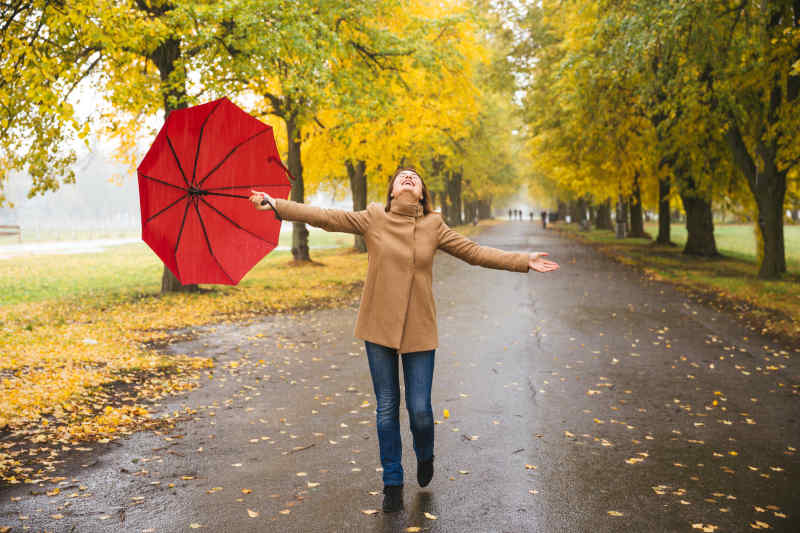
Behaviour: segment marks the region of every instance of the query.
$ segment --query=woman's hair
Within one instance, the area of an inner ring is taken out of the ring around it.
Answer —
[[[410,171],[416,173],[420,180],[422,189],[422,195],[420,199],[420,202],[423,208],[423,214],[427,215],[428,213],[432,212],[429,193],[424,181],[417,170],[413,167],[408,166],[406,167],[399,167],[396,169],[388,183],[387,197],[385,207],[385,211],[389,213],[392,200],[392,193],[394,182],[398,175],[399,174],[404,171]]]

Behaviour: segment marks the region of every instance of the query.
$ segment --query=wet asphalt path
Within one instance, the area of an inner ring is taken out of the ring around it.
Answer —
[[[584,247],[524,221],[488,228],[477,241],[509,250],[546,250],[563,266],[557,273],[528,275],[475,268],[441,253],[436,259],[435,278],[440,334],[433,391],[436,426],[436,474],[429,488],[418,488],[406,412],[401,410],[406,471],[405,512],[383,516],[373,396],[362,343],[352,336],[356,307],[268,317],[252,323],[201,328],[195,341],[172,344],[174,352],[208,354],[217,360],[214,376],[197,390],[163,404],[162,412],[181,417],[173,430],[159,434],[143,432],[73,458],[58,496],[46,496],[44,487],[21,486],[0,488],[0,525],[12,526],[12,531],[99,532],[401,531],[415,527],[434,532],[632,532],[800,530],[798,367],[799,347],[781,346],[748,331],[730,316],[693,302],[668,285],[650,281]]]

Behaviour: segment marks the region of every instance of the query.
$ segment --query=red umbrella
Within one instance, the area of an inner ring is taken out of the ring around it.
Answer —
[[[226,98],[171,112],[138,169],[142,225],[142,237],[182,284],[211,283],[236,285],[254,265],[277,245],[281,222],[278,218],[256,210],[241,200],[249,197],[251,188],[259,188],[275,198],[286,198],[290,190],[287,171],[280,160],[271,127],[250,116]]]

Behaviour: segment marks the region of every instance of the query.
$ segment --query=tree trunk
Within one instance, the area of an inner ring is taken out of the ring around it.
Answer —
[[[683,191],[680,195],[686,213],[687,241],[683,251],[684,254],[706,257],[714,257],[719,255],[716,247],[711,206],[711,201],[701,197],[694,191]]]
[[[564,221],[566,217],[567,211],[567,206],[564,202],[560,201],[559,200],[557,207],[557,219],[560,221]]]
[[[461,172],[450,172],[447,181],[447,191],[450,201],[450,207],[448,210],[449,219],[447,224],[452,225],[459,225],[463,223],[462,215],[461,180]]]
[[[567,204],[567,214],[570,218],[572,223],[577,223],[581,218],[579,214],[580,210],[580,200],[570,200]]]
[[[643,210],[641,200],[641,192],[637,174],[634,179],[634,184],[633,193],[630,199],[630,232],[628,236],[629,237],[641,238],[648,237],[644,230]]]
[[[620,194],[617,201],[616,216],[615,215],[616,229],[616,239],[624,239],[626,236],[628,231],[627,218],[627,203],[621,194]]]
[[[287,129],[288,151],[287,163],[289,171],[294,178],[291,189],[290,200],[300,203],[304,203],[304,186],[302,172],[300,126],[297,123],[296,114],[289,114],[285,119]],[[311,261],[308,244],[308,230],[303,222],[293,222],[292,251],[294,260],[298,262],[306,262]]]
[[[773,279],[786,272],[783,219],[783,207],[787,185],[787,170],[779,171],[777,165],[777,146],[774,141],[768,145],[760,144],[760,157],[764,168],[759,169],[749,152],[742,138],[740,130],[736,124],[730,124],[726,135],[735,163],[745,176],[758,208],[758,224],[763,240],[763,254],[759,271],[759,277],[765,279]]]
[[[149,58],[158,69],[160,77],[165,120],[173,110],[187,108],[187,99],[185,83],[185,72],[175,72],[176,64],[180,57],[180,42],[170,37],[160,44],[152,53]],[[162,272],[161,293],[176,292],[196,292],[199,288],[197,284],[191,284],[183,285],[171,271],[165,265]],[[177,84],[175,77],[179,78]]]
[[[760,176],[765,185],[758,184],[754,192],[758,209],[758,223],[763,239],[763,257],[759,271],[759,277],[766,279],[776,278],[786,271],[784,231],[784,210],[783,206],[786,188],[786,172],[778,171],[774,164],[769,166],[770,176]]]
[[[442,191],[438,193],[441,213],[443,219],[447,222],[450,220],[449,214],[450,208],[448,204],[446,191]]]
[[[611,215],[611,208],[610,199],[607,199],[597,207],[596,222],[596,229],[612,230],[614,229]]]
[[[484,200],[479,200],[478,205],[478,217],[482,220],[492,218],[491,199],[482,199]]]
[[[346,166],[351,188],[353,207],[353,211],[358,211],[365,210],[367,206],[367,180],[365,171],[366,165],[364,161],[359,159],[354,165],[352,160],[346,160]],[[354,250],[361,253],[365,253],[367,251],[365,239],[362,235],[354,235]]]
[[[659,228],[656,243],[664,245],[674,245],[671,241],[671,226],[669,194],[670,192],[670,180],[668,178],[659,180]]]

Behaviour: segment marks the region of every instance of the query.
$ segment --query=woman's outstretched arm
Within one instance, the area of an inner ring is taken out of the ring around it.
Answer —
[[[274,206],[279,217],[284,220],[291,221],[304,222],[316,227],[332,232],[342,232],[365,235],[371,218],[368,210],[358,211],[350,211],[322,208],[283,199],[274,199],[265,193],[257,191],[250,191],[254,194],[249,198],[256,209],[263,210],[270,210]],[[265,197],[270,202],[266,204],[261,204]]]
[[[543,258],[548,254],[541,252],[529,253],[509,252],[490,247],[480,245],[451,229],[442,221],[439,231],[438,247],[444,251],[470,264],[490,268],[521,272],[528,272],[530,268],[541,273],[558,269],[558,264]]]

